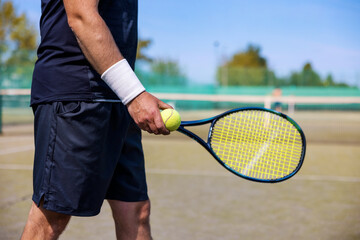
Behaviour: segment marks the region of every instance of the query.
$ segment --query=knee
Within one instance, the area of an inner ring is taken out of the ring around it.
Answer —
[[[130,222],[132,226],[144,225],[149,224],[150,214],[150,202],[149,200],[138,202],[125,202],[113,200],[107,200],[110,204],[115,222],[118,225],[123,227],[129,225]]]
[[[70,215],[66,215],[53,212],[47,210],[41,207],[37,207],[37,205],[33,203],[32,207],[30,211],[28,220],[25,227],[22,237],[22,239],[57,239],[60,235],[65,229],[70,219]]]
[[[45,209],[41,207],[41,210],[43,214],[45,223],[47,224],[42,224],[48,228],[46,230],[48,235],[55,236],[60,236],[60,235],[65,229],[67,225],[70,220],[71,216],[69,215],[64,214],[50,211]]]
[[[139,223],[142,224],[147,224],[149,223],[150,215],[151,206],[150,201],[146,201],[143,203],[139,205],[137,213]]]
[[[63,217],[60,217],[54,221],[52,221],[48,228],[48,233],[49,235],[54,237],[58,237],[62,234],[66,227],[69,221],[69,217],[65,216],[61,216]]]
[[[70,215],[58,214],[54,213],[56,214],[48,215],[46,217],[46,223],[44,224],[43,222],[42,227],[44,230],[44,235],[50,237],[50,239],[57,239],[64,231],[70,219]],[[41,229],[41,226],[38,226],[39,229]]]

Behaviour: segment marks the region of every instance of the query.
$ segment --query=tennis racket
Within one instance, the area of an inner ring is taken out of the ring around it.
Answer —
[[[290,178],[299,171],[304,160],[306,148],[306,141],[305,136],[299,125],[291,118],[282,113],[268,109],[262,108],[251,107],[249,108],[237,108],[207,119],[192,121],[182,121],[178,131],[192,138],[200,144],[225,168],[236,175],[252,181],[272,183],[282,181]],[[210,127],[207,142],[184,127],[198,126],[210,123]]]

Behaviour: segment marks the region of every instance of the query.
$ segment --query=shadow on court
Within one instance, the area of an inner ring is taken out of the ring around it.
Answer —
[[[360,239],[360,117],[358,113],[317,113],[296,113],[294,117],[303,128],[308,140],[307,152],[304,164],[299,173],[288,181],[275,184],[254,183],[240,178],[226,171],[197,143],[178,133],[174,133],[168,137],[150,136],[144,133],[144,150],[146,155],[147,173],[150,197],[152,201],[152,213],[151,217],[153,237],[157,240],[208,239],[251,239],[310,239],[343,240]],[[24,226],[31,203],[32,179],[33,138],[31,125],[4,126],[4,133],[0,138],[0,239],[18,239]],[[100,215],[90,218],[73,217],[61,239],[115,239],[114,229],[109,206],[105,201]],[[195,113],[182,113],[183,120],[193,120]],[[200,118],[214,114],[206,113],[196,113]],[[200,129],[201,135],[206,135],[207,129]]]

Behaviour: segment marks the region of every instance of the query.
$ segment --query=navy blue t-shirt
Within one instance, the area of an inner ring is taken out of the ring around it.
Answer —
[[[62,0],[41,0],[42,15],[40,21],[40,27],[41,41],[38,51],[38,59],[35,65],[31,91],[31,105],[48,102],[61,101],[91,101],[97,99],[119,99],[101,78],[99,74],[94,70],[86,59],[80,48],[75,36],[68,24],[66,14]],[[121,53],[133,68],[135,63],[137,46],[137,24],[138,0],[100,0],[98,9],[100,14],[109,28]]]

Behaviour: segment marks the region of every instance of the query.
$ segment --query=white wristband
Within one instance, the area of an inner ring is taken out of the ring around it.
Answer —
[[[126,60],[127,59],[123,59],[113,65],[104,72],[101,77],[114,92],[120,99],[123,103],[125,105],[135,98],[141,93],[145,91],[145,89]]]

